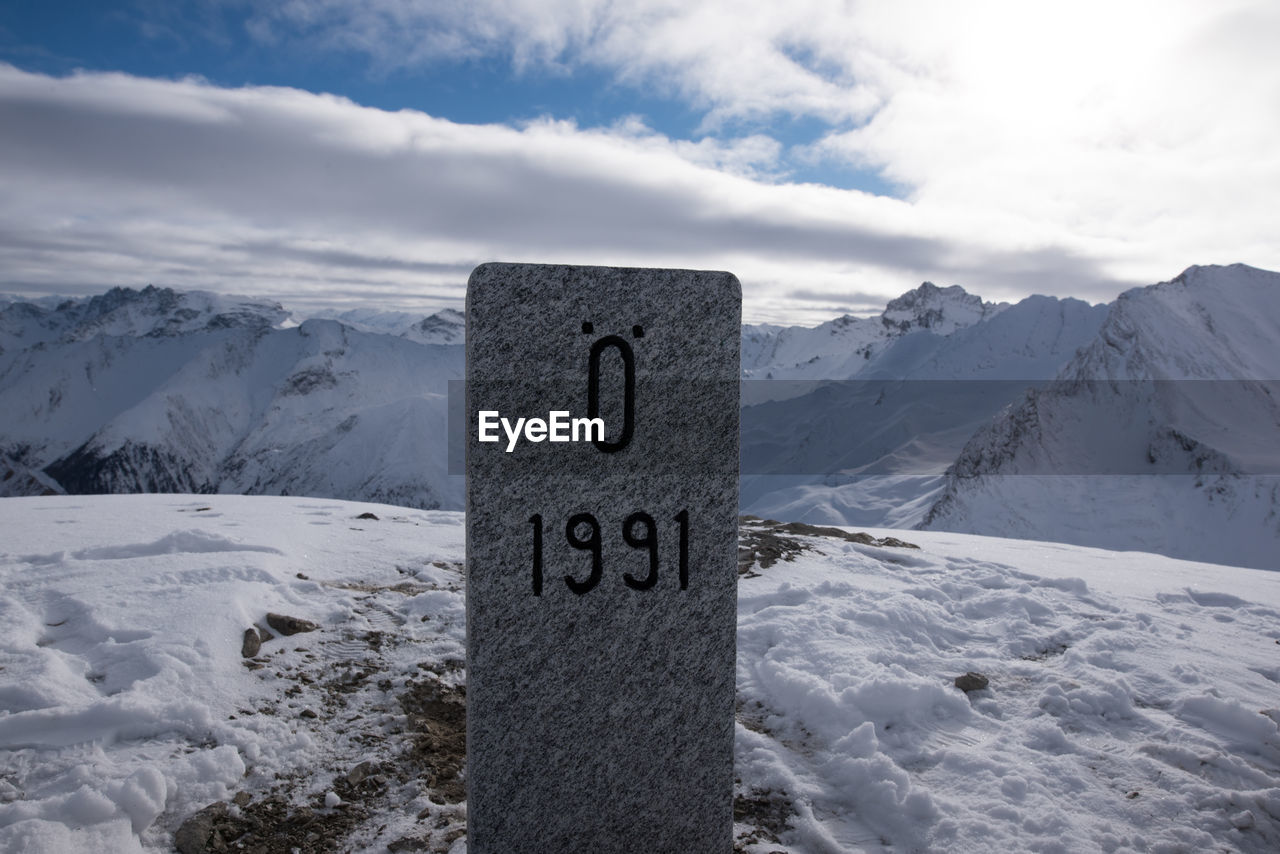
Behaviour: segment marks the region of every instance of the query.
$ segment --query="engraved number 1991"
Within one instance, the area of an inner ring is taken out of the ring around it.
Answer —
[[[603,574],[603,554],[601,528],[597,519],[591,513],[578,513],[569,517],[565,526],[565,539],[574,549],[590,553],[590,571],[582,581],[570,574],[564,576],[565,583],[574,594],[583,595],[596,587]],[[647,553],[647,573],[638,577],[629,571],[623,573],[623,579],[627,586],[636,590],[646,590],[654,587],[658,578],[659,561],[658,526],[651,515],[643,511],[637,511],[626,518],[622,525],[622,538],[628,546]],[[529,520],[533,528],[532,559],[532,591],[535,596],[542,595],[543,579],[543,517],[535,513]],[[678,524],[679,537],[677,561],[679,589],[686,590],[688,585],[689,515],[687,510],[682,510],[673,517]]]

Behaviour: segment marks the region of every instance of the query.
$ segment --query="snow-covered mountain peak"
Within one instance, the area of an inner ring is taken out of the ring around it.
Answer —
[[[69,301],[65,296],[50,295],[37,297],[28,297],[5,293],[0,295],[0,311],[14,304],[29,305],[44,309],[51,310]]]
[[[1007,303],[994,304],[984,302],[979,296],[970,294],[957,284],[941,288],[928,281],[889,302],[881,316],[881,321],[885,327],[904,333],[917,329],[928,329],[940,335],[945,335],[993,316],[1008,307]]]
[[[100,334],[140,337],[147,335],[175,335],[207,328],[269,328],[284,321],[289,315],[278,303],[245,297],[227,296],[201,291],[181,292],[149,285],[140,291],[117,287],[102,295],[93,297],[70,312],[76,320],[76,326],[70,333],[73,338],[84,339]]]
[[[1170,281],[1127,291],[1112,304],[1097,336],[1061,371],[1059,381],[1032,393],[971,437],[949,472],[946,487],[921,524],[931,527],[1138,549],[1247,566],[1274,568],[1280,505],[1277,381],[1280,376],[1280,274],[1240,265],[1192,267]]]
[[[4,344],[25,347],[54,340],[83,341],[102,335],[121,337],[172,336],[205,329],[245,328],[266,329],[282,324],[289,316],[279,303],[267,300],[199,291],[181,291],[149,285],[140,290],[119,286],[84,300],[67,300],[51,308],[36,302],[16,302],[0,308],[0,337],[5,338]]]
[[[451,345],[463,343],[465,332],[465,316],[462,311],[446,308],[417,322],[401,334],[400,336],[425,344]]]
[[[313,313],[307,316],[312,320],[323,319],[336,321],[358,331],[398,336],[421,344],[445,345],[463,344],[465,330],[465,314],[453,308],[445,308],[429,316],[400,311],[382,311],[374,309],[355,308],[342,311],[328,310]]]
[[[850,379],[876,367],[876,359],[911,333],[921,333],[941,339],[995,317],[1010,307],[1008,303],[988,303],[957,285],[941,288],[930,282],[925,283],[890,301],[879,317],[842,316],[813,327],[784,327],[768,324],[743,326],[742,361],[744,378],[765,379]]]
[[[1277,379],[1276,341],[1280,341],[1280,274],[1235,263],[1228,266],[1192,266],[1170,281],[1126,291],[1114,302],[1096,340],[1077,357],[1064,373],[1067,379],[1092,380]]]

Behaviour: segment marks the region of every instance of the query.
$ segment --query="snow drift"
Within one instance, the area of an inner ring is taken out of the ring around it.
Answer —
[[[911,539],[919,549],[818,529],[744,522],[738,594],[735,838],[741,852],[1089,851],[1276,850],[1280,847],[1279,573],[1058,545],[935,532],[872,531]],[[172,852],[176,835],[222,834],[225,842],[270,850],[465,850],[463,522],[461,514],[307,498],[139,495],[0,499],[0,778],[0,851]],[[317,628],[245,648],[244,632],[265,627],[272,611],[309,621]],[[963,691],[954,681],[971,670],[986,676],[986,687]]]

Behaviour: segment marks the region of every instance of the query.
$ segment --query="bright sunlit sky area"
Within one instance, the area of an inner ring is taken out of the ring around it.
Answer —
[[[887,300],[927,280],[1004,301],[1040,293],[1106,302],[1123,289],[1169,279],[1189,265],[1238,262],[1280,269],[1280,5],[1272,0],[1078,0],[1074,3],[792,0],[787,3],[667,0],[138,0],[132,3],[8,1],[0,8],[0,293],[77,295],[151,284],[271,297],[296,310],[358,306],[425,311],[461,305],[467,273],[488,260],[728,269],[744,283],[744,320],[812,324],[842,313],[879,311]]]

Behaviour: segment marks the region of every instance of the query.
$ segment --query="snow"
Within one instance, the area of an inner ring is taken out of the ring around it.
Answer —
[[[737,775],[739,849],[747,852],[922,851],[1272,851],[1280,847],[1280,665],[1280,573],[1076,546],[933,531],[871,530],[914,541],[920,549],[867,545],[831,536],[775,533],[805,547],[793,560],[753,566],[739,584]],[[233,819],[277,798],[334,836],[338,850],[382,852],[395,840],[416,839],[432,850],[464,851],[465,805],[413,758],[422,708],[403,699],[414,691],[458,692],[464,683],[463,518],[459,513],[290,497],[140,495],[0,498],[0,851],[172,851],[174,832],[196,811],[220,801]],[[265,641],[255,661],[241,658],[242,634],[272,612],[314,621],[320,629]],[[965,695],[952,681],[969,670],[989,677],[989,687]],[[356,785],[362,762],[382,777],[374,786]]]
[[[344,739],[339,732],[303,728],[281,672],[314,656],[330,667],[341,665],[350,637],[391,618],[377,609],[382,598],[393,598],[406,615],[429,606],[434,624],[414,620],[397,629],[407,645],[383,675],[403,681],[407,672],[464,656],[461,592],[430,593],[458,575],[431,562],[456,567],[462,552],[460,516],[315,500],[174,496],[116,496],[63,499],[6,499],[0,506],[5,553],[0,559],[0,622],[7,626],[0,644],[0,763],[8,793],[0,790],[0,851],[170,850],[176,820],[243,787],[264,791],[278,774],[319,771]],[[309,619],[333,629],[266,642],[271,666],[246,670],[240,648],[244,629],[264,621],[267,611]],[[382,580],[411,583],[416,594],[359,591],[329,584],[376,586]],[[372,510],[384,520],[376,524],[354,518]]]

